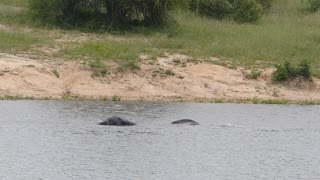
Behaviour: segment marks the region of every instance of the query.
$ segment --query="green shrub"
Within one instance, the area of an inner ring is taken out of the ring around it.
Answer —
[[[247,23],[247,22],[251,23],[255,23],[262,17],[263,11],[261,5],[254,0],[240,0],[233,3],[234,5],[234,9],[233,18],[236,22],[241,23]]]
[[[297,74],[305,78],[306,79],[310,79],[311,77],[311,63],[307,61],[304,61],[300,63],[297,69]]]
[[[297,67],[292,66],[289,62],[286,61],[285,63],[276,65],[276,69],[274,73],[273,74],[273,80],[276,81],[276,82],[289,80],[298,77],[302,77],[308,80],[309,79],[311,79],[311,66],[310,62],[306,61],[302,61]]]
[[[271,8],[273,0],[256,0],[262,7],[264,10],[267,10]]]
[[[273,74],[273,80],[276,81],[283,81],[288,79],[291,75],[290,75],[293,70],[289,62],[286,61],[284,64],[279,64],[274,67],[276,67],[276,71]]]
[[[257,22],[261,17],[265,9],[270,8],[272,0],[191,0],[190,5],[190,9],[202,15],[215,18],[220,20],[224,18],[228,18],[230,17],[234,20],[239,23],[247,23],[245,22],[253,23]]]
[[[315,12],[319,10],[320,8],[320,0],[308,0],[310,5],[310,10],[313,12]]]
[[[96,27],[111,26],[122,26],[127,27],[133,25],[161,25],[170,21],[174,21],[172,17],[169,15],[169,11],[186,3],[188,3],[184,0],[108,0],[30,0],[29,9],[29,14],[34,18],[39,19],[43,22],[70,26],[84,26],[96,28]]]
[[[192,0],[191,3],[191,8],[192,10],[197,12],[200,14],[215,18],[220,20],[226,17],[230,16],[230,15],[232,11],[232,7],[230,3],[226,0]]]

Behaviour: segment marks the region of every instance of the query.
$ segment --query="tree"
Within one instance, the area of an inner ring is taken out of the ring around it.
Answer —
[[[184,0],[30,0],[29,11],[32,17],[42,20],[44,22],[50,22],[56,24],[80,25],[87,24],[98,26],[106,25],[109,26],[130,26],[134,24],[151,25],[162,25],[173,20],[172,16],[168,12],[188,2]]]

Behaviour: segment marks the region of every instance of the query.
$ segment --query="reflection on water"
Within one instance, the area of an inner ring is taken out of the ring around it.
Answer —
[[[0,101],[0,179],[57,179],[62,180],[77,179],[147,179],[233,179],[319,179],[320,175],[319,167],[320,163],[320,115],[319,106],[246,105],[226,104],[164,103],[138,102],[121,102],[117,103],[97,101]],[[98,126],[97,123],[113,115],[122,116],[139,125],[130,127],[116,127]],[[185,126],[169,125],[172,121],[185,118],[193,119],[199,122],[201,126]]]

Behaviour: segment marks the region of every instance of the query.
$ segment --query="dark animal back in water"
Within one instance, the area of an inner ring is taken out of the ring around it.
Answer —
[[[189,119],[180,119],[182,120],[175,121],[170,124],[182,124],[195,125],[199,125],[199,123],[193,120]]]
[[[114,116],[112,117],[107,119],[107,120],[100,123],[98,124],[101,125],[117,126],[131,126],[136,124],[134,123],[133,123],[123,118],[118,117]]]

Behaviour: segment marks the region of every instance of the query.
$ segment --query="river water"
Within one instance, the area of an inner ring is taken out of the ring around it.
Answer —
[[[320,106],[272,105],[214,104],[181,103],[123,102],[80,101],[0,101],[0,180],[33,180],[37,179],[54,180],[103,180],[107,179],[144,180],[199,180],[228,179],[232,180],[283,179],[293,180],[298,179],[320,179]],[[114,115],[123,116],[139,125],[130,127],[116,127],[100,126],[96,123]],[[199,122],[201,126],[171,125],[171,121],[189,117]]]

